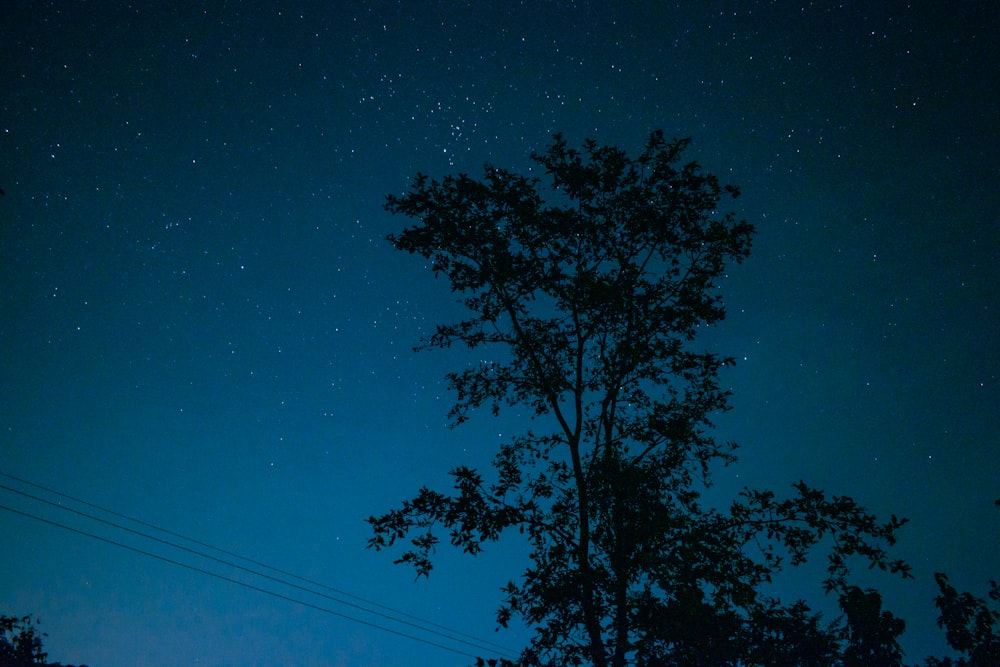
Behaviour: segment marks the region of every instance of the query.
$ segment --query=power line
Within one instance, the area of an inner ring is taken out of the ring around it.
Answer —
[[[236,568],[303,590],[351,607],[463,643],[482,649],[499,651],[513,655],[507,647],[419,617],[402,611],[349,593],[270,565],[240,555],[128,515],[121,513],[39,484],[0,471],[0,476],[95,509],[206,548],[313,586],[356,600],[370,606],[392,612],[396,617],[380,613],[359,605],[348,602],[272,577],[188,548],[92,516],[2,485],[0,487],[57,507],[115,527]],[[405,618],[417,621],[421,626],[400,619]],[[445,632],[437,632],[429,628],[437,628]],[[472,641],[465,641],[458,637],[463,637]]]
[[[121,513],[13,475],[0,471],[0,477],[4,477],[51,494],[123,519],[209,549],[302,582],[356,600],[367,605],[383,609],[401,617],[413,619],[428,626],[438,628],[458,636],[462,636],[490,647],[507,651],[506,647],[418,617],[388,606],[366,599],[290,572],[195,539],[131,516]],[[66,509],[60,505],[56,505],[61,509]]]
[[[430,633],[460,643],[481,649],[486,648],[477,643],[456,637],[451,634],[439,631],[380,612],[374,611],[358,604],[351,603],[321,592],[279,578],[205,553],[200,551],[171,542],[87,513],[76,509],[65,507],[55,502],[0,484],[0,488],[31,499],[112,527],[222,564],[250,574],[306,592],[358,610]]]
[[[340,599],[314,589],[291,582],[119,524],[20,490],[1,484],[0,488],[5,490],[112,527],[219,563],[332,601],[431,634],[487,652],[499,652],[515,658],[514,652],[504,646],[348,593],[329,586],[226,550],[84,500],[0,471],[0,476],[100,511],[212,550],[316,587],[337,593],[375,607],[390,611],[393,615],[376,611],[367,607]],[[247,584],[129,546],[1,505],[2,508],[168,562],[176,564],[279,597],[362,623],[436,646],[441,645],[422,639],[344,614],[336,612]],[[471,655],[461,651],[453,650],[463,655]],[[413,619],[414,623],[403,619]]]
[[[409,626],[421,631],[439,636],[449,640],[487,651],[498,649],[509,655],[512,653],[503,646],[489,642],[478,643],[462,639],[453,635],[471,636],[457,631],[449,631],[453,634],[436,631],[430,628],[363,607],[305,587],[281,579],[204,553],[115,523],[87,513],[60,505],[52,501],[0,484],[0,488],[31,499],[92,520],[166,545],[219,563],[248,573],[252,575],[261,577],[332,601],[398,623]],[[414,638],[413,636],[397,631],[387,629],[380,625],[358,619],[351,616],[330,610],[269,591],[220,575],[161,556],[122,544],[116,541],[94,535],[81,530],[72,528],[56,522],[44,519],[1,505],[0,509],[4,509],[21,514],[85,535],[171,563],[181,565],[190,569],[212,575],[225,580],[234,582],[279,597],[304,604],[310,607],[322,610],[347,619],[355,620],[361,623],[374,627],[387,630],[405,637]],[[418,617],[400,612],[400,615],[416,619],[426,625],[435,626],[438,625],[428,621],[424,621]],[[419,640],[435,646],[442,645],[426,640]],[[464,652],[455,650],[455,652],[465,655],[472,655]],[[492,649],[482,644],[490,644],[496,649]],[[289,576],[302,580],[302,578],[289,574]],[[234,554],[238,559],[243,557]],[[118,514],[109,510],[112,514]],[[210,545],[204,545],[213,549]],[[4,476],[11,476],[0,473]]]
[[[479,656],[448,646],[345,614],[245,582],[132,546],[23,511],[0,504],[0,509],[60,528],[165,562],[225,581],[284,600],[335,616],[455,653],[467,657],[478,658]]]

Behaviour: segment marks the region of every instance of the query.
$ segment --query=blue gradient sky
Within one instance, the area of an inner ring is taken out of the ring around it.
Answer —
[[[500,440],[524,428],[523,414],[481,419],[449,432],[443,373],[470,361],[461,351],[413,354],[411,345],[457,312],[453,297],[419,260],[393,251],[383,237],[405,223],[381,211],[384,194],[403,191],[414,173],[477,172],[483,162],[525,171],[557,130],[577,145],[586,137],[638,151],[651,129],[694,138],[690,157],[743,190],[737,211],[759,229],[752,256],[724,284],[730,317],[704,341],[740,361],[727,375],[735,409],[719,421],[719,437],[740,442],[742,463],[716,474],[719,501],[746,484],[785,490],[797,479],[910,519],[896,552],[914,565],[915,583],[866,577],[909,624],[905,645],[913,661],[943,647],[934,623],[932,572],[944,569],[958,587],[982,593],[998,574],[1000,322],[999,17],[989,2],[420,2],[209,3],[13,2],[0,29],[0,397],[0,470],[431,621],[519,649],[524,632],[492,632],[499,586],[521,569],[522,545],[505,542],[476,560],[443,552],[432,580],[416,582],[387,555],[366,551],[366,517],[390,508],[424,484],[441,486],[454,464],[485,465]],[[51,660],[93,665],[462,665],[470,659],[4,511],[0,519],[0,613],[40,616]],[[2,490],[0,504],[303,599],[306,595]],[[792,576],[783,590],[822,602],[817,579]],[[308,598],[311,603],[382,625],[389,622],[328,600]],[[2,477],[4,486],[55,498]]]

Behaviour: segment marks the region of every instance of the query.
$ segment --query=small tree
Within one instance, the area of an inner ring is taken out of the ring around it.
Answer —
[[[18,618],[18,617],[0,615],[0,667],[27,667],[35,665],[44,665],[47,655],[42,649],[42,638],[45,634],[36,631],[35,623],[30,615]]]
[[[902,652],[897,640],[905,628],[905,623],[887,611],[882,611],[882,596],[875,590],[864,590],[852,586],[847,589],[840,599],[840,605],[846,618],[845,632],[848,640],[844,653],[843,667],[866,667],[901,664]]]
[[[428,576],[440,529],[447,531],[452,544],[473,555],[511,529],[530,541],[530,568],[506,586],[499,624],[518,616],[536,631],[517,664],[622,666],[765,664],[771,657],[813,651],[821,665],[848,637],[833,626],[823,626],[802,602],[786,606],[759,591],[786,560],[799,565],[817,541],[829,541],[827,590],[847,597],[848,558],[862,555],[874,566],[907,573],[905,564],[889,561],[881,545],[893,542],[899,519],[882,524],[848,498],[828,496],[800,482],[793,497],[779,501],[772,492],[745,490],[725,513],[700,504],[699,485],[708,485],[710,464],[734,462],[734,444],[716,442],[709,433],[712,417],[730,406],[717,374],[733,360],[694,347],[697,332],[725,317],[717,285],[728,265],[748,257],[753,226],[718,211],[723,198],[739,195],[693,162],[680,163],[689,141],[668,141],[657,131],[637,158],[591,141],[575,151],[558,135],[545,153],[532,155],[551,181],[550,199],[544,199],[540,180],[487,166],[482,181],[463,174],[437,181],[419,173],[408,194],[387,197],[386,210],[417,219],[417,224],[389,238],[397,248],[431,259],[435,275],[444,274],[471,312],[469,319],[440,325],[422,347],[446,348],[454,344],[495,350],[490,361],[447,374],[457,399],[449,417],[458,425],[479,407],[529,406],[535,427],[499,447],[489,479],[469,467],[454,468],[455,491],[449,495],[425,488],[395,511],[371,519],[371,546],[380,550],[408,537],[410,545],[397,560]]]
[[[934,575],[940,592],[934,601],[939,610],[938,625],[945,631],[948,644],[962,656],[956,659],[947,658],[943,659],[929,658],[926,663],[927,667],[994,667],[1000,664],[1000,611],[991,607],[988,602],[967,592],[960,593],[950,584],[946,575],[939,572]],[[991,580],[988,597],[994,604],[1000,601],[1000,585]]]

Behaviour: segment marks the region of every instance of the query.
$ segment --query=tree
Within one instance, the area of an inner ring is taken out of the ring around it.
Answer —
[[[471,554],[514,530],[530,542],[530,568],[506,585],[497,618],[501,626],[518,616],[537,631],[516,664],[621,666],[772,664],[769,657],[813,650],[819,665],[850,639],[837,624],[824,625],[801,602],[785,606],[760,590],[786,562],[800,565],[819,542],[829,545],[826,590],[846,599],[850,558],[860,556],[873,566],[908,574],[904,563],[890,561],[885,551],[903,520],[880,523],[848,497],[831,497],[800,482],[790,498],[778,499],[773,492],[746,489],[725,512],[700,503],[700,489],[710,482],[710,466],[735,462],[733,443],[717,443],[709,433],[715,415],[728,409],[729,394],[719,385],[718,372],[734,360],[695,347],[696,334],[726,315],[717,286],[728,265],[747,258],[754,227],[718,210],[723,199],[739,193],[692,162],[680,163],[689,140],[668,141],[656,131],[639,157],[587,140],[582,150],[571,149],[559,134],[544,154],[532,154],[552,184],[549,200],[543,198],[541,181],[487,165],[482,181],[462,174],[437,181],[419,173],[406,195],[387,197],[386,210],[418,221],[390,239],[396,248],[431,259],[435,275],[445,275],[470,312],[468,319],[442,325],[420,347],[447,348],[456,344],[493,351],[490,360],[446,375],[457,399],[449,415],[456,426],[480,407],[528,406],[534,417],[525,432],[499,447],[490,477],[463,465],[453,469],[454,491],[448,494],[425,488],[397,509],[371,519],[371,546],[380,550],[406,539],[410,543],[397,560],[428,576],[441,529],[455,546]]]
[[[75,667],[71,665],[63,665],[59,662],[50,663],[46,661],[47,653],[42,650],[42,639],[46,634],[37,631],[37,621],[33,620],[31,615],[20,617],[0,615],[0,667]],[[78,667],[87,667],[85,664]]]
[[[877,665],[901,665],[902,651],[896,638],[904,632],[905,626],[903,621],[893,616],[890,612],[882,610],[882,598],[878,592],[871,589],[865,590],[852,586],[847,589],[840,599],[840,605],[846,618],[846,633],[848,640],[844,653],[844,667],[869,667]]]
[[[47,654],[42,651],[42,642],[41,638],[45,635],[36,631],[35,624],[30,615],[19,618],[11,616],[0,615],[0,667],[28,667],[34,665],[44,665]]]
[[[929,658],[926,663],[927,667],[996,667],[1000,662],[1000,611],[990,608],[989,603],[966,592],[960,593],[950,584],[946,575],[939,572],[934,575],[940,592],[934,601],[939,610],[938,625],[945,631],[948,644],[962,656],[956,659],[947,658],[943,659]],[[1000,603],[1000,585],[995,581],[990,581],[989,600]]]

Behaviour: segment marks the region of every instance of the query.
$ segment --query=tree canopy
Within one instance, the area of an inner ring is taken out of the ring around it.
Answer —
[[[44,634],[37,631],[35,623],[30,615],[19,617],[0,615],[0,666],[7,667],[26,667],[34,665],[44,665],[47,655],[42,649],[42,638]]]
[[[425,257],[467,306],[468,318],[440,325],[420,347],[446,348],[456,344],[483,349],[483,362],[446,375],[456,397],[450,416],[457,426],[483,406],[497,413],[511,405],[527,406],[533,416],[523,432],[498,448],[491,472],[456,466],[450,493],[424,488],[396,509],[371,519],[371,547],[383,549],[406,543],[397,560],[428,576],[442,531],[451,544],[473,555],[506,533],[521,534],[530,543],[530,567],[507,583],[497,620],[503,626],[517,616],[535,631],[517,662],[484,658],[479,664],[634,666],[874,664],[897,655],[902,622],[881,609],[879,594],[852,586],[849,571],[856,562],[908,576],[908,567],[886,553],[904,519],[879,520],[846,496],[830,496],[799,481],[786,498],[767,490],[746,489],[723,511],[701,500],[713,465],[735,462],[735,445],[714,440],[711,420],[729,408],[729,394],[719,383],[719,373],[734,360],[697,346],[697,334],[726,316],[719,285],[728,267],[747,258],[755,228],[721,207],[740,193],[683,156],[690,143],[654,132],[638,156],[590,140],[575,150],[558,134],[545,152],[531,156],[548,182],[487,165],[481,179],[462,174],[437,180],[419,173],[406,194],[387,197],[386,209],[417,221],[389,239],[396,248]],[[826,622],[802,600],[780,601],[763,588],[785,565],[798,566],[820,548],[826,553],[825,589],[839,600],[843,616]]]

